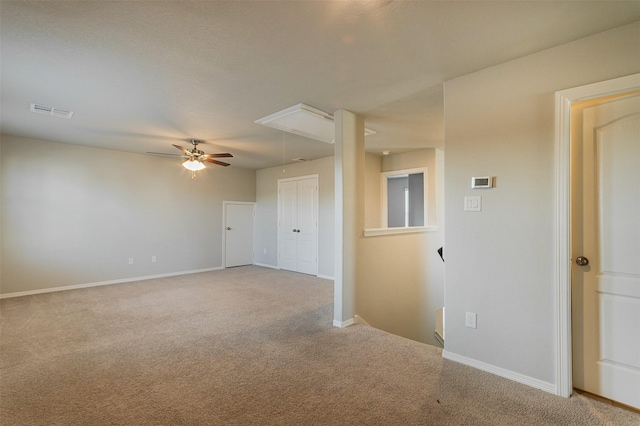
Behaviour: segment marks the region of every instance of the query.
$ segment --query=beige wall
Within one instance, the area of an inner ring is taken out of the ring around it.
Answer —
[[[382,168],[382,157],[367,152],[365,155],[365,228],[381,228],[381,194],[380,175]]]
[[[278,267],[277,252],[278,245],[277,236],[277,180],[282,179],[317,174],[319,181],[319,193],[318,272],[319,276],[330,278],[334,277],[334,204],[334,164],[333,156],[321,159],[258,170],[256,174],[256,215],[254,245],[255,259],[256,264],[273,267]]]
[[[434,335],[436,311],[444,305],[444,265],[437,252],[438,248],[442,246],[444,237],[444,225],[441,221],[437,230],[431,232],[369,237],[361,237],[358,243],[358,276],[356,292],[356,313],[369,324],[377,328],[415,340],[437,345]],[[365,224],[376,223],[375,228],[379,228],[380,197],[379,192],[381,172],[428,166],[429,193],[428,202],[430,216],[442,218],[444,210],[443,197],[444,184],[443,177],[444,155],[440,149],[424,149],[405,154],[393,155],[383,158],[367,155],[366,196],[377,198],[365,200],[366,209]],[[377,222],[369,219],[377,213]]]
[[[222,259],[222,201],[255,201],[255,171],[230,167],[208,167],[194,178],[173,159],[36,140],[1,135],[2,185],[2,278],[0,290],[2,294],[220,267]],[[151,256],[157,256],[157,263],[151,263]],[[128,258],[134,258],[134,265],[128,265]]]
[[[554,171],[554,95],[556,91],[640,72],[640,23],[635,23],[445,82],[446,213],[447,232],[445,240],[446,278],[446,355],[451,354],[521,375],[552,387],[556,382],[556,325],[554,263],[555,190]],[[470,177],[497,175],[497,188],[486,190],[470,190]],[[482,195],[482,213],[463,212],[463,198],[467,195]],[[477,313],[477,329],[465,328],[466,311]]]

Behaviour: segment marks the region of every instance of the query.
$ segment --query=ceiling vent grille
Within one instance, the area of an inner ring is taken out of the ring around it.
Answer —
[[[49,106],[43,105],[41,104],[31,103],[30,111],[32,112],[49,115],[58,117],[67,118],[71,118],[75,112],[72,111],[56,108]]]

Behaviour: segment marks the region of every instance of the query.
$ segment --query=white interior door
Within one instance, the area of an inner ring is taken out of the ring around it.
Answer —
[[[279,268],[308,274],[317,275],[317,213],[318,209],[317,184],[317,176],[282,180],[278,182],[278,234]]]
[[[572,214],[573,252],[572,282],[574,351],[573,385],[578,388],[640,409],[640,94],[606,101],[583,110],[583,125],[582,164],[575,164],[573,168],[582,174],[581,191],[571,195],[578,198],[573,205],[583,207]]]
[[[253,217],[254,207],[253,203],[241,203],[225,202],[225,267],[233,267],[253,264]]]

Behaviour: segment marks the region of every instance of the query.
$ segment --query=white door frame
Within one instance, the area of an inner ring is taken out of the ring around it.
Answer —
[[[227,215],[226,211],[229,204],[242,205],[250,205],[254,207],[254,212],[252,220],[253,222],[253,231],[255,234],[255,202],[229,201],[223,201],[223,209],[222,216],[223,214],[222,227],[222,267],[226,269],[226,235],[227,219]],[[252,246],[252,252],[254,251]]]
[[[634,74],[629,76],[555,92],[555,171],[556,193],[555,272],[556,306],[556,394],[568,398],[572,393],[572,348],[571,325],[571,237],[570,206],[571,197],[570,174],[570,147],[571,105],[574,103],[633,91],[640,90],[640,74]]]

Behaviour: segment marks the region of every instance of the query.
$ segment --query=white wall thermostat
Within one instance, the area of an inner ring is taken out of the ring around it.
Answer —
[[[481,177],[472,177],[471,180],[471,188],[477,189],[484,188],[493,188],[494,186],[494,177],[492,176],[485,176]]]

